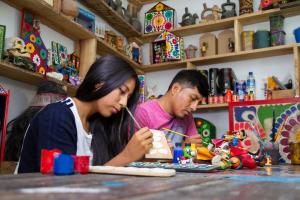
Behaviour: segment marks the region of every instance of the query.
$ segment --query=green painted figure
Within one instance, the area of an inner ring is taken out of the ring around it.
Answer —
[[[202,136],[202,140],[203,146],[207,147],[211,142],[211,138],[212,139],[216,137],[216,129],[215,125],[208,121],[204,119],[200,118],[196,118],[194,119],[198,133]]]

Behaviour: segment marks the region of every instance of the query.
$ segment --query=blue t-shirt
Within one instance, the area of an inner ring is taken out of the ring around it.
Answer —
[[[40,167],[41,149],[60,149],[63,153],[67,154],[76,155],[77,149],[77,142],[78,138],[77,135],[78,131],[76,125],[77,127],[79,122],[75,119],[78,115],[76,107],[73,102],[71,98],[67,98],[65,101],[61,101],[56,103],[50,104],[43,109],[34,117],[29,126],[26,132],[21,153],[20,158],[19,164],[17,170],[18,173],[23,173],[40,172]],[[74,112],[74,108],[75,108],[77,115]]]

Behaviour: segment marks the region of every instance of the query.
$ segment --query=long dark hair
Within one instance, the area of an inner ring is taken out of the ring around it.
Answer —
[[[18,161],[20,156],[21,149],[25,133],[28,126],[31,120],[45,105],[36,105],[37,102],[35,101],[39,95],[45,94],[53,98],[50,100],[59,100],[65,98],[67,95],[66,91],[63,90],[61,85],[51,81],[44,81],[38,86],[36,95],[32,104],[26,109],[18,116],[10,121],[7,125],[7,134],[6,139],[4,159],[8,161]],[[47,103],[52,103],[51,101]]]
[[[138,99],[139,81],[136,73],[132,67],[125,61],[113,55],[108,55],[100,58],[91,66],[85,77],[78,89],[75,97],[82,101],[87,102],[99,99],[103,97],[122,85],[130,78],[134,78],[136,82],[134,92],[128,100],[127,106],[133,113]],[[100,115],[99,113],[95,114],[88,119],[90,124],[91,133],[93,134],[92,144],[93,158],[93,165],[102,165],[121,152],[128,142],[131,135],[129,132],[129,126],[130,116],[124,110],[107,118]],[[101,84],[101,88],[96,90],[95,87],[97,84]]]

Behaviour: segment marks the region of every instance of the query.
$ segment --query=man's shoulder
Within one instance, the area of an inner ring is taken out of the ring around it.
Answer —
[[[149,100],[145,102],[141,103],[137,106],[137,109],[147,110],[155,108],[156,105],[157,107],[158,102],[157,104],[156,100],[152,99],[153,100]]]

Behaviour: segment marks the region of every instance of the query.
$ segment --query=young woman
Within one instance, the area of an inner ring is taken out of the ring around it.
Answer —
[[[138,99],[138,93],[139,83],[137,75],[131,66],[126,62],[121,59],[111,55],[100,58],[91,66],[84,80],[78,89],[75,98],[67,98],[66,100],[46,106],[31,122],[27,130],[23,145],[19,164],[17,168],[17,173],[35,172],[39,172],[40,168],[41,149],[60,149],[63,153],[75,155],[90,155],[90,161],[92,165],[103,165],[122,166],[142,158],[152,146],[152,134],[148,128],[142,128],[133,134],[129,132],[130,116],[123,107],[127,106],[133,113]]]

